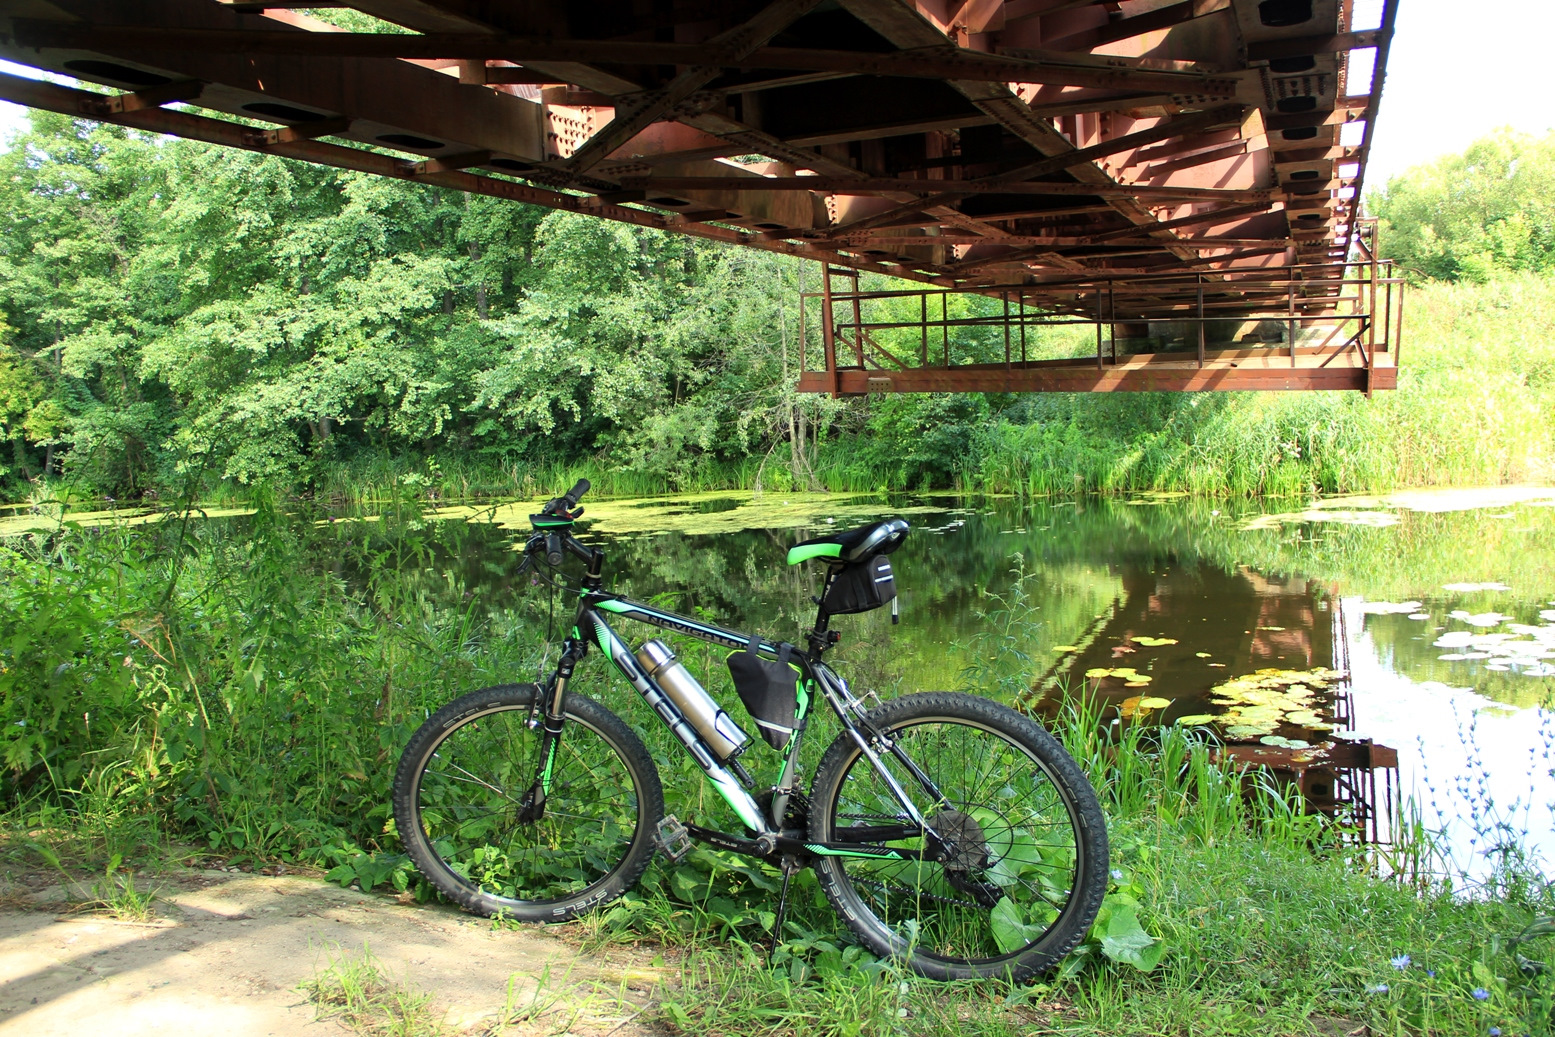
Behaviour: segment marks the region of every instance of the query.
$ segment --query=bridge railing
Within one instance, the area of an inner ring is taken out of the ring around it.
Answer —
[[[1395,385],[1404,309],[1404,282],[1390,261],[1378,260],[1362,242],[1358,259],[1277,268],[1161,275],[1112,280],[1089,278],[1003,288],[862,290],[857,271],[827,266],[821,290],[800,293],[800,390],[845,395],[881,391],[1072,391],[1258,389],[1388,389]]]

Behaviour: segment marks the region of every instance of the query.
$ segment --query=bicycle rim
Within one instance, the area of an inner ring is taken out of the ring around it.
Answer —
[[[900,760],[885,754],[884,765],[909,796],[937,837],[954,847],[949,861],[893,861],[845,857],[833,858],[846,883],[840,893],[895,953],[989,973],[1047,941],[1068,919],[1085,861],[1076,806],[1039,755],[1004,731],[965,718],[926,716],[908,719],[890,732],[903,751],[942,793],[944,802],[934,801]],[[835,799],[828,805],[832,838],[847,841],[847,828],[910,824],[908,816],[874,766],[858,753],[837,783]],[[886,844],[916,852],[926,849],[929,841],[921,834]]]
[[[641,790],[621,751],[599,728],[569,714],[554,762],[543,818],[537,821],[519,821],[520,805],[539,771],[544,732],[527,727],[528,707],[504,704],[461,721],[428,749],[414,791],[415,820],[433,854],[446,873],[442,878],[492,901],[526,908],[554,904],[575,908],[624,866],[639,834]]]

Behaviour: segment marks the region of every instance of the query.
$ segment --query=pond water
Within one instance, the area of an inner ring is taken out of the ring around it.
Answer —
[[[1321,766],[1326,745],[1369,739],[1397,751],[1400,787],[1420,804],[1427,828],[1441,829],[1461,871],[1483,874],[1485,848],[1513,834],[1548,859],[1555,855],[1555,723],[1546,707],[1555,695],[1555,490],[1505,488],[1493,491],[1440,491],[1310,502],[1218,503],[1167,495],[1039,503],[984,498],[722,493],[646,500],[588,502],[584,536],[606,546],[611,589],[740,629],[795,641],[813,618],[818,566],[786,567],[783,554],[797,540],[889,515],[908,518],[914,531],[893,558],[900,601],[900,626],[891,626],[887,610],[836,619],[838,670],[864,672],[882,694],[975,686],[992,664],[1023,676],[997,692],[1041,714],[1082,693],[1116,708],[1123,721],[1193,725],[1214,733],[1245,760],[1267,752],[1284,767]],[[439,508],[428,516],[451,531],[441,563],[489,609],[504,609],[545,593],[514,574],[531,504]],[[655,633],[624,620],[619,632],[633,644]],[[706,682],[716,695],[727,676],[711,672]]]

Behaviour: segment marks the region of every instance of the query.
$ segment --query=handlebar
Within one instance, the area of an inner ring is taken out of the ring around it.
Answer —
[[[569,552],[589,563],[591,577],[597,581],[599,566],[603,558],[603,552],[582,545],[566,530],[584,511],[577,503],[591,487],[589,480],[580,478],[568,492],[547,502],[538,514],[530,517],[535,530],[525,546],[526,555],[531,557],[542,554],[546,563],[553,568],[561,566]]]
[[[573,516],[575,512],[581,514],[577,509],[579,501],[591,487],[590,481],[586,479],[579,479],[567,493],[548,502],[542,510],[542,514]]]

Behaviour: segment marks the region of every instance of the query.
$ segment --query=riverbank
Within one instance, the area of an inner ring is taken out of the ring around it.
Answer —
[[[411,442],[353,441],[342,433],[306,449],[292,442],[282,464],[223,478],[230,466],[216,452],[180,458],[168,454],[130,485],[119,485],[108,442],[96,445],[99,460],[72,462],[49,484],[17,482],[20,467],[11,473],[13,497],[101,504],[103,497],[164,501],[197,498],[222,507],[297,496],[339,503],[378,501],[410,494],[431,502],[544,497],[583,476],[602,494],[629,496],[722,489],[859,491],[949,489],[1033,497],[1167,490],[1217,498],[1373,492],[1405,488],[1550,481],[1555,469],[1555,278],[1507,274],[1485,285],[1429,284],[1410,291],[1398,390],[1376,394],[1282,393],[971,395],[884,395],[849,402],[795,397],[788,413],[822,409],[798,463],[782,426],[762,436],[731,435],[663,446],[675,456],[651,462],[616,449],[609,434],[591,446],[584,432],[587,416],[569,416],[523,451],[484,450],[453,435]]]
[[[47,870],[50,855],[75,872],[160,866],[193,841],[203,860],[227,867],[313,866],[341,884],[423,899],[428,893],[400,854],[387,814],[387,781],[404,741],[429,710],[466,690],[535,673],[548,613],[544,595],[512,586],[506,536],[492,538],[500,558],[473,549],[484,525],[429,519],[419,499],[340,522],[264,508],[242,519],[162,523],[11,542],[0,587],[8,801],[2,853],[8,867]],[[687,965],[647,1017],[661,1027],[699,1034],[940,1032],[952,1022],[969,1032],[1176,1032],[1192,1019],[1218,1033],[1401,1032],[1536,1032],[1549,1021],[1550,980],[1517,960],[1549,960],[1548,936],[1513,942],[1535,918],[1555,912],[1537,865],[1510,855],[1490,880],[1466,889],[1459,874],[1431,869],[1429,837],[1413,828],[1396,844],[1380,879],[1364,855],[1323,839],[1313,820],[1264,787],[1247,798],[1237,777],[1209,760],[1210,742],[1179,726],[1101,725],[1095,715],[1063,712],[1051,721],[1097,785],[1108,814],[1117,869],[1106,918],[1061,974],[1023,990],[932,986],[898,974],[858,949],[802,876],[790,929],[767,962],[773,877],[705,849],[675,869],[658,864],[628,898],[568,930],[578,947],[635,946]],[[1115,589],[1116,576],[1088,558],[1092,545],[1123,543],[1149,571],[1185,554],[1165,532],[1181,523],[1207,564],[1369,579],[1385,573],[1399,592],[1459,579],[1488,580],[1555,555],[1544,535],[1511,518],[1489,522],[1457,562],[1466,534],[1443,513],[1396,513],[1394,528],[1295,518],[1272,529],[1246,529],[1258,514],[1218,515],[1212,503],[1140,497],[1106,524],[1085,518],[1061,530],[1048,512],[990,526],[987,540],[936,540],[923,522],[917,539],[974,560],[973,583],[985,589],[1023,548],[1071,605],[1032,611],[978,598],[981,669],[966,678],[991,694],[1012,697]],[[727,560],[704,542],[624,526],[611,558],[657,573],[721,615],[754,592],[782,623],[799,622],[807,588],[779,563],[782,546],[763,533]],[[888,695],[931,649],[872,637],[864,624],[846,672]],[[959,593],[943,571],[918,563],[912,587],[925,597]],[[700,524],[738,513],[732,502],[700,497],[685,513]],[[665,783],[689,798],[668,808],[695,811],[693,776],[668,767]],[[644,508],[599,506],[602,522],[626,522]],[[812,743],[817,753],[830,736],[818,723]],[[637,703],[606,699],[629,716]]]
[[[74,1035],[91,1020],[111,1020],[118,1033],[151,1035],[186,1017],[202,1033],[216,1019],[227,1034],[346,1033],[408,1037],[541,1034],[874,1036],[967,1033],[987,1037],[1107,1033],[1128,1037],[1194,1033],[1268,1035],[1379,1033],[1546,1033],[1525,1020],[1539,981],[1503,981],[1513,962],[1499,947],[1524,927],[1525,905],[1508,899],[1470,903],[1357,875],[1352,863],[1235,832],[1194,831],[1137,820],[1114,828],[1121,889],[1165,942],[1163,963],[1150,973],[1107,961],[1092,943],[1057,976],[1014,990],[999,984],[934,984],[861,959],[836,932],[794,934],[771,956],[760,932],[731,933],[706,906],[653,898],[649,911],[666,929],[589,919],[556,928],[494,923],[401,895],[348,890],[274,866],[227,867],[219,856],[189,867],[154,858],[108,876],[21,860],[9,838],[0,872],[0,1034]],[[156,896],[141,911],[102,889],[128,883]]]
[[[651,1002],[675,977],[675,970],[651,963],[652,952],[621,947],[585,956],[558,931],[493,925],[453,909],[402,903],[391,896],[364,894],[274,866],[250,872],[160,864],[108,879],[157,893],[142,912],[95,900],[105,876],[0,867],[0,1036],[63,1037],[106,1031],[128,1037],[158,1037],[180,1027],[189,1033],[250,1037],[362,1033],[422,1037],[462,1034],[618,1033],[622,1037],[653,1035]]]

